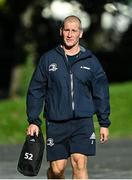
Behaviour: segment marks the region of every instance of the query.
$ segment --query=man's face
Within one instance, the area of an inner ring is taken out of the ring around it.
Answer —
[[[83,33],[81,29],[80,28],[80,24],[79,22],[74,20],[75,21],[66,21],[63,28],[60,30],[60,34],[63,38],[64,45],[68,48],[71,48],[79,44],[79,40],[82,36],[82,32]]]

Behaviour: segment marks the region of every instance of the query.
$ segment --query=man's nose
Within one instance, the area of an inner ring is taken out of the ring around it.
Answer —
[[[71,37],[72,35],[72,31],[69,31],[68,33],[68,37]]]

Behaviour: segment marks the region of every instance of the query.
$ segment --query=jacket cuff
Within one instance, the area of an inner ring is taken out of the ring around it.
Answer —
[[[99,126],[102,127],[108,128],[110,125],[111,124],[107,125],[109,124],[104,124]]]
[[[98,120],[100,127],[104,127],[108,128],[110,126],[111,122],[108,117],[103,116],[105,117],[101,116],[103,117],[98,116]]]
[[[110,120],[107,120],[107,122],[99,122],[100,127],[104,127],[108,128],[111,124]]]
[[[42,123],[41,119],[30,120],[28,119],[29,124],[34,124],[38,126],[40,128]]]

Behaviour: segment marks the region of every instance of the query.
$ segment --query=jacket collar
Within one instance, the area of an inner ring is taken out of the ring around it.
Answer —
[[[82,46],[80,46],[80,53],[81,51],[79,58],[78,56],[77,60],[88,58],[90,58],[92,55],[91,51],[88,49],[86,49]],[[59,53],[63,56],[65,56],[65,54],[64,50],[61,45],[59,45],[55,48],[58,53]]]

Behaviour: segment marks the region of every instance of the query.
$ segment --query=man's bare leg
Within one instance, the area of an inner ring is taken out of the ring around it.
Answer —
[[[83,155],[84,154],[75,153],[71,155],[71,162],[73,170],[73,173],[72,178],[75,179],[88,179],[88,175],[87,164],[87,156]]]
[[[50,166],[48,170],[47,171],[47,178],[50,179],[65,179],[65,178],[64,174],[67,163],[67,160],[65,159],[61,160],[58,160],[50,162]]]

